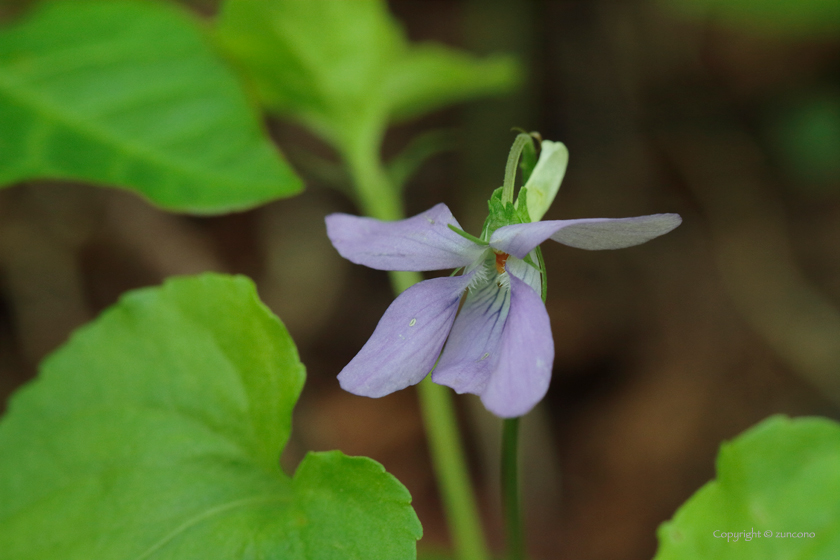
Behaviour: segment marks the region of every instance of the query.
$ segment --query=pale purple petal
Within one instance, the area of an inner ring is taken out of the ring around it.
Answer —
[[[560,220],[558,221],[544,221],[511,225],[500,227],[491,235],[490,246],[496,249],[522,259],[530,252],[550,237],[559,229],[576,222],[575,220]]]
[[[511,297],[510,310],[501,339],[498,364],[481,396],[482,401],[488,410],[499,417],[509,418],[523,415],[532,409],[546,394],[550,381],[554,356],[554,348],[548,315],[541,298],[526,284],[511,274]]]
[[[508,273],[514,275],[527,284],[540,296],[542,292],[541,275],[538,269],[525,261],[514,256],[510,256],[506,262],[505,268]],[[538,264],[538,259],[534,250],[529,255],[531,260],[534,264]]]
[[[638,245],[669,232],[678,226],[682,220],[678,214],[656,214],[639,217],[615,219],[602,218],[546,221],[505,226],[496,230],[491,237],[490,245],[494,248],[515,256],[522,258],[541,243],[549,238],[569,246],[591,250],[616,249]]]
[[[438,204],[427,211],[410,218],[393,222],[388,222],[345,214],[332,214],[326,217],[327,233],[333,245],[343,257],[354,263],[381,270],[427,271],[463,267],[475,261],[487,249],[450,230],[448,224],[461,228],[445,204]]]
[[[432,380],[436,383],[450,387],[459,393],[467,393],[479,394],[483,391],[498,360],[499,343],[504,327],[510,305],[510,291],[508,287],[500,287],[494,279],[477,289],[471,289],[453,326],[445,348],[435,369],[432,374]]]
[[[386,311],[369,340],[338,376],[341,387],[349,392],[362,396],[380,397],[420,382],[431,370],[444,344],[458,309],[460,298],[473,276],[467,275],[432,279],[421,282],[409,288],[398,297]]]
[[[591,250],[618,249],[638,245],[665,234],[671,231],[681,224],[682,220],[678,214],[656,214],[646,216],[618,219],[599,219],[577,220],[576,223],[561,229],[551,236],[551,239],[569,246]]]

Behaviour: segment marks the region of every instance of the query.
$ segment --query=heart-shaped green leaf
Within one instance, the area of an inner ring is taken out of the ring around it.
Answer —
[[[68,343],[45,361],[38,379],[14,395],[0,429],[0,557],[18,560],[109,560],[406,559],[415,557],[415,542],[422,533],[406,489],[375,461],[334,452],[308,454],[292,479],[279,470],[278,457],[289,436],[292,410],[306,377],[292,340],[279,320],[258,300],[253,284],[245,278],[209,274],[170,280],[162,287],[133,291],[94,322],[76,332]]]
[[[132,189],[167,209],[200,213],[216,213],[245,208],[299,192],[302,184],[263,133],[258,114],[249,104],[233,73],[219,60],[194,19],[174,6],[148,1],[113,0],[107,1],[86,0],[45,4],[21,22],[0,31],[0,187],[33,178],[69,179]]]
[[[271,109],[300,121],[336,145],[346,148],[360,141],[358,137],[380,134],[390,120],[412,117],[447,104],[479,96],[503,92],[512,88],[518,78],[516,65],[507,57],[497,56],[481,60],[467,54],[435,45],[411,46],[381,0],[226,0],[218,24],[219,42],[253,81],[262,100]]]
[[[790,419],[776,415],[722,446],[717,463],[717,479],[705,485],[679,509],[672,520],[662,525],[659,530],[660,548],[654,560],[836,560],[840,555],[840,425],[828,419],[816,418]]]

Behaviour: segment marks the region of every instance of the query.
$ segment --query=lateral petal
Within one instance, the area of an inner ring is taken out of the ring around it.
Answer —
[[[511,289],[510,309],[500,343],[499,360],[481,397],[486,408],[495,415],[504,418],[521,416],[528,412],[545,396],[550,382],[554,356],[554,348],[548,315],[542,301],[532,288],[515,276],[510,275]]]
[[[499,344],[510,306],[510,289],[506,286],[501,288],[494,279],[475,290],[471,289],[467,296],[459,314],[456,318],[446,345],[435,369],[432,373],[432,380],[436,383],[450,387],[459,393],[467,393],[479,394],[483,391],[499,358]]]
[[[362,396],[380,397],[420,382],[432,369],[440,353],[456,315],[460,298],[472,278],[467,275],[426,280],[406,289],[388,308],[368,341],[338,376],[341,387],[349,392]]]
[[[463,267],[478,259],[485,248],[451,230],[448,225],[461,229],[446,205],[441,203],[422,213],[407,219],[391,222],[345,214],[332,214],[326,217],[327,233],[333,245],[343,257],[355,263],[381,270],[427,271]]]
[[[512,256],[507,259],[505,267],[508,274],[513,275],[526,283],[534,290],[536,294],[541,295],[542,289],[542,281],[540,272],[538,269],[521,259]],[[537,263],[538,259],[535,250],[528,254],[531,258],[532,262]]]
[[[569,246],[591,250],[618,249],[641,244],[669,232],[677,227],[683,219],[677,214],[655,214],[646,216],[616,219],[602,218],[545,221],[504,226],[496,230],[491,237],[490,245],[494,248],[521,258],[548,238]]]

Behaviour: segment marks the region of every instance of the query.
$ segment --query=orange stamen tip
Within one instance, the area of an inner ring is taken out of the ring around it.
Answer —
[[[503,274],[505,271],[505,263],[509,256],[509,254],[501,252],[496,252],[495,261],[496,270],[499,274]]]

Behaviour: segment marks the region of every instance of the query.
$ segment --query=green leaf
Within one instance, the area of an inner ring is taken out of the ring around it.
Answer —
[[[294,344],[284,327],[258,299],[253,284],[245,278],[208,274],[170,280],[162,287],[133,291],[91,324],[77,331],[68,343],[45,361],[39,378],[12,397],[7,417],[0,423],[0,549],[4,558],[19,560],[119,560],[326,559],[415,558],[415,541],[422,533],[405,488],[374,461],[333,452],[308,454],[291,479],[282,472],[277,459],[289,436],[292,410],[303,386],[305,374]]]
[[[434,44],[421,44],[405,50],[402,59],[394,63],[382,87],[384,91],[382,101],[390,105],[392,119],[401,120],[417,116],[457,102],[507,91],[518,81],[517,71],[513,58],[506,56],[496,56],[481,60],[469,54]]]
[[[232,72],[224,66],[192,17],[173,6],[151,2],[115,0],[107,2],[87,0],[44,4],[22,21],[0,32],[0,186],[35,178],[69,179],[132,189],[164,208],[200,213],[216,213],[245,208],[300,191],[301,183],[266,137],[257,116]]]
[[[217,27],[220,43],[253,82],[261,100],[274,111],[297,119],[335,145],[344,148],[381,133],[390,120],[412,117],[453,102],[509,90],[518,79],[516,65],[507,57],[491,57],[483,60],[436,45],[411,46],[381,0],[356,0],[349,2],[326,0],[228,0],[223,7]]]
[[[840,555],[840,424],[827,419],[817,418],[790,419],[782,416],[774,416],[722,446],[717,463],[717,479],[705,485],[680,508],[672,520],[662,525],[659,530],[660,548],[654,560],[836,560]],[[726,533],[733,533],[727,541]],[[735,541],[735,533],[741,533]]]

